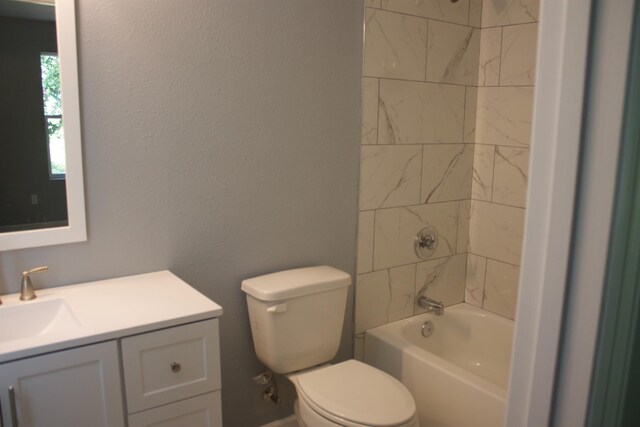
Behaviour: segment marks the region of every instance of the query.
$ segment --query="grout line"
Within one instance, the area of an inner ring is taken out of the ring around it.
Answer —
[[[404,146],[408,147],[413,146],[436,146],[441,145],[445,146],[464,145],[475,145],[471,142],[426,142],[424,143],[403,143],[381,144],[377,144],[382,147],[387,146],[398,146],[402,147]],[[511,146],[506,146],[504,147],[519,148],[527,148],[529,147]],[[371,146],[376,144],[362,144]],[[484,145],[496,145],[494,144],[481,144]]]
[[[496,25],[484,27],[480,27],[483,29],[502,28],[507,27],[511,27],[525,25],[539,24],[539,21],[532,21],[528,22],[512,23],[500,25]]]
[[[467,92],[468,88],[466,87],[465,86],[464,93],[463,109],[462,126],[462,140],[464,144],[464,142],[466,135],[466,123],[467,101]],[[471,177],[472,183],[473,181],[473,172]],[[475,134],[474,136],[474,145],[475,143]],[[472,164],[472,168],[473,170],[473,166]]]
[[[377,85],[378,89],[377,90],[378,94],[376,104],[376,145],[380,144],[379,143],[380,123],[380,101],[381,97],[380,92],[380,78],[378,78],[377,81]]]
[[[385,207],[381,207],[369,209],[362,209],[357,212],[361,213],[366,212],[391,210],[392,209],[413,208],[431,206],[442,204],[449,203],[463,202],[468,200],[476,202],[480,202],[516,209],[525,210],[526,212],[527,206],[521,206],[511,205],[494,201],[475,198],[473,196],[465,198],[459,199],[447,200],[435,202],[414,204],[393,206]]]
[[[462,203],[460,201],[456,202],[458,204],[457,208],[456,229],[455,247],[454,251],[457,255],[459,253],[458,250],[458,246],[460,230],[460,212]],[[465,268],[465,273],[466,271],[466,266]]]
[[[503,313],[501,313],[497,311],[492,310],[482,307],[482,310],[484,310],[490,313],[505,319],[509,319],[510,320],[515,321],[515,317],[511,317]]]
[[[466,302],[466,297],[467,281],[469,264],[468,259],[469,259],[468,255],[465,256],[464,279],[464,291],[463,302]]]
[[[432,20],[438,22],[459,26],[465,27],[469,27],[471,26],[463,23],[452,22],[442,19],[425,16],[417,15],[405,12],[386,9],[381,7],[380,9],[376,8],[372,8],[367,6],[367,8],[376,9],[384,12],[412,17]],[[511,24],[514,25],[521,25],[519,24]]]
[[[466,84],[432,81],[422,80],[408,79],[380,76],[363,76],[364,77],[370,77],[379,78],[382,80],[386,80],[406,82],[416,83],[429,84],[433,84],[449,86],[462,87],[471,86]],[[425,68],[425,75],[426,73],[426,66]]]
[[[365,146],[369,146],[378,145],[382,147],[389,146],[398,146],[402,147],[419,146],[434,146],[441,145],[445,146],[462,145],[474,145],[491,146],[507,148],[526,150],[530,151],[531,147],[529,146],[514,145],[498,144],[479,142],[473,143],[475,142],[426,142],[422,143],[408,143],[386,144],[362,144]]]
[[[526,150],[530,150],[530,146],[518,146],[514,145],[496,144],[479,142],[475,144],[478,145],[491,146],[500,147],[513,148]],[[387,144],[390,145],[395,145],[393,144]]]
[[[419,194],[418,198],[419,202],[422,202],[422,189],[423,181],[424,169],[423,171],[424,165],[424,144],[421,144],[421,148],[420,169],[420,177]]]
[[[473,145],[492,146],[508,148],[526,150],[530,150],[531,146],[513,145],[499,144],[479,142],[473,143],[475,142],[425,142],[423,143],[404,143],[382,144],[377,144],[382,147],[389,146],[408,146],[406,147],[415,146],[434,146],[441,145],[445,146],[462,145]],[[362,144],[372,146],[376,144]]]
[[[383,8],[382,5],[380,8],[368,6],[365,6],[365,9],[371,9],[389,13],[413,17],[418,18],[427,19],[447,24],[465,27],[469,27],[479,29],[486,29],[517,26],[524,25],[539,24],[539,21],[532,21],[512,23],[505,24],[499,25],[483,26],[482,23],[483,8],[481,8],[480,26],[478,27],[474,26],[470,24],[470,15],[468,20],[468,24],[453,22],[442,19],[425,16],[417,15],[406,12],[392,10]]]
[[[495,172],[496,160],[497,146],[494,146],[493,158],[492,171],[491,191],[491,195],[490,200],[492,204],[493,202],[494,193],[495,179]]]
[[[482,255],[472,252],[467,252],[470,254],[475,256],[484,258],[488,260],[490,260],[504,264],[514,267],[521,268],[521,266],[519,265],[508,262],[498,259],[484,255]]]
[[[408,79],[375,75],[365,75],[364,72],[362,78],[376,78],[382,80],[386,80],[406,82],[416,83],[431,84],[450,86],[461,87],[486,88],[510,87],[519,88],[534,88],[536,84],[526,85],[503,85],[505,86],[497,85],[479,85],[456,83],[422,80]]]
[[[382,147],[408,147],[437,146],[441,145],[444,146],[467,145],[475,145],[477,144],[466,142],[446,142],[444,143],[436,142],[434,143],[412,143],[390,144],[363,144],[369,146],[378,145]],[[517,148],[524,148],[526,147],[506,146],[504,147]],[[485,145],[496,145],[494,144],[482,144]]]
[[[422,260],[403,264],[395,265],[390,266],[372,270],[367,272],[356,274],[358,276],[375,273],[381,272],[387,270],[410,266],[412,265],[416,265],[416,281],[417,279],[417,266],[422,263],[436,260],[440,260],[456,256],[466,256],[467,252],[462,253],[456,253],[448,255],[441,256],[436,258],[430,258],[426,260]],[[493,261],[503,262],[499,260],[495,260]],[[510,264],[508,264],[514,266],[516,265]]]
[[[448,203],[452,203],[461,202],[467,200],[473,200],[469,198],[464,198],[462,199],[458,199],[442,201],[428,203],[424,203],[408,205],[404,205],[388,207],[375,208],[371,209],[361,210],[358,212],[379,211],[394,209],[409,208],[419,207],[423,207],[436,205]],[[509,206],[508,204],[504,206]],[[489,203],[491,202],[486,202]]]
[[[376,249],[376,234],[377,210],[373,210],[373,221],[372,242],[372,246],[373,246],[371,254],[371,272],[376,271],[374,265]]]
[[[386,323],[384,324],[390,323],[390,319],[389,312],[393,298],[392,285],[390,270],[388,267],[387,272],[387,285],[389,293],[389,300],[386,309]]]
[[[503,87],[508,88],[535,88],[535,85],[483,85],[481,86],[473,86],[471,87],[484,88],[499,88]]]
[[[413,313],[414,317],[417,314],[418,308],[416,301],[416,297],[419,290],[418,281],[418,263],[415,263],[414,274],[414,286],[412,291],[413,305]]]
[[[503,203],[480,199],[474,198],[470,200],[478,202],[482,202],[495,205],[512,208],[517,209],[525,210],[526,212],[527,207],[511,205]]]
[[[482,290],[481,299],[481,306],[484,310],[485,297],[486,287],[487,264],[487,260],[485,256],[484,265],[484,273]]]
[[[501,69],[503,65],[503,60],[502,56],[503,50],[503,35],[504,27],[501,27],[500,34],[500,50],[498,72],[498,84],[500,87],[501,83]]]
[[[428,55],[429,47],[429,19],[427,19],[426,24],[426,33],[425,54],[425,65],[424,80],[426,83],[427,79],[427,73],[428,67],[429,53]]]

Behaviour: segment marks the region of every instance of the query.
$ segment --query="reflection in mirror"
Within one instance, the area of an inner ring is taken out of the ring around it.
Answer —
[[[82,241],[86,238],[77,55],[75,12],[75,0],[54,0],[39,0],[0,0],[0,91],[2,98],[0,105],[0,251]]]
[[[41,2],[35,3],[17,0],[0,0],[0,90],[3,100],[0,104],[0,232],[68,226],[66,193],[64,136],[58,53],[54,4]]]

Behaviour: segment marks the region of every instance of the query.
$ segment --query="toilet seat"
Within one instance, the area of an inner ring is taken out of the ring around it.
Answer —
[[[397,380],[384,372],[356,360],[344,362],[296,374],[290,377],[296,386],[301,413],[320,416],[328,421],[327,425],[335,425],[353,427],[394,427],[417,426],[415,401],[408,390]]]

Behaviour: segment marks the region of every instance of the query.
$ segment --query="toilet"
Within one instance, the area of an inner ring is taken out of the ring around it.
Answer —
[[[300,427],[418,427],[415,401],[405,386],[393,377],[371,366],[355,360],[350,360],[332,365],[327,363],[336,356],[341,339],[349,285],[352,281],[349,274],[329,266],[319,266],[283,271],[243,280],[241,288],[246,294],[254,346],[258,359],[274,372],[285,375],[294,384],[298,397],[293,407]]]

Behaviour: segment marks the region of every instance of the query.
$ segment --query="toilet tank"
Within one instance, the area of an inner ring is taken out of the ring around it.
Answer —
[[[259,360],[275,373],[289,373],[324,363],[332,359],[337,353],[342,333],[348,290],[351,280],[350,275],[340,270],[327,266],[319,266],[284,271],[247,279],[242,282],[241,288],[246,294],[254,347]]]

